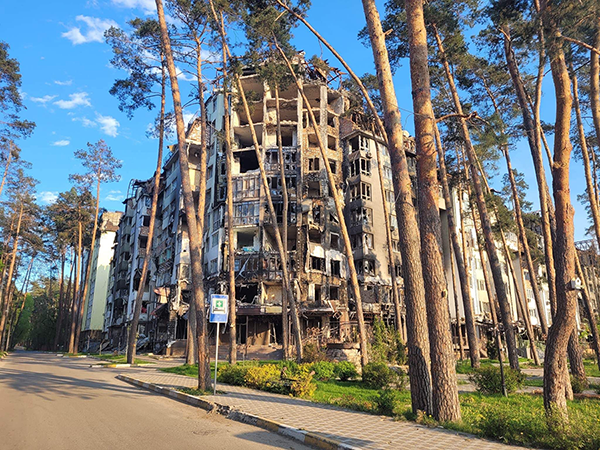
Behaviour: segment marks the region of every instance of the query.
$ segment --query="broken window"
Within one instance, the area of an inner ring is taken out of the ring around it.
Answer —
[[[211,248],[213,248],[217,246],[219,241],[219,234],[220,233],[216,232],[211,236]]]
[[[309,158],[308,161],[308,171],[319,171],[320,169],[320,158]]]
[[[399,245],[399,241],[394,241],[393,239],[392,244],[392,248],[394,252],[399,252],[400,250]]]
[[[320,257],[312,256],[310,257],[311,261],[311,268],[312,270],[321,271],[321,272],[325,271],[325,259]]]
[[[296,187],[296,176],[289,176],[285,178],[286,180],[286,187],[289,189],[287,190],[295,189]]]
[[[321,300],[321,286],[319,285],[314,285],[314,298],[315,302],[320,302]]]
[[[329,162],[330,168],[332,173],[335,174],[337,173],[337,162],[333,160],[329,160]]]
[[[320,244],[322,243],[322,235],[320,231],[318,230],[312,229],[308,231],[309,240],[310,242]]]
[[[390,190],[386,190],[385,193],[385,197],[387,202],[390,203],[394,203],[395,201],[395,199],[394,192]]]
[[[337,286],[330,286],[329,291],[329,299],[332,300],[338,300],[339,298],[339,287]]]
[[[213,165],[211,165],[207,168],[206,175],[207,180],[211,178],[212,178],[213,174],[213,169],[214,171]]]
[[[238,231],[237,234],[237,249],[239,250],[250,251],[254,250],[254,244],[255,232],[246,232]]]
[[[307,197],[312,198],[320,198],[321,196],[321,189],[320,182],[318,181],[309,181],[306,183],[307,193]]]
[[[355,184],[350,186],[350,197],[351,201],[362,199],[363,200],[371,200],[371,186],[369,183],[362,182]]]
[[[259,206],[258,202],[241,202],[241,203],[234,205],[234,225],[240,225],[253,224],[258,222],[259,216]]]
[[[371,161],[367,159],[363,158],[358,158],[350,163],[350,176],[352,177],[361,174],[368,176],[372,175],[371,174]]]
[[[260,184],[257,177],[253,176],[246,176],[244,177],[237,177],[232,180],[233,190],[233,194],[234,200],[239,200],[244,198],[253,197],[258,197]]]
[[[216,259],[212,259],[210,263],[210,273],[216,273],[217,271],[217,259],[215,258]]]
[[[312,209],[313,223],[320,225],[321,225],[321,206],[319,205],[315,205]]]
[[[372,217],[372,208],[353,208],[351,211],[351,224],[355,226],[362,225],[372,226],[373,222]]]
[[[331,233],[330,236],[330,248],[333,249],[339,249],[339,234],[335,233]]]
[[[150,224],[150,216],[143,216],[142,222],[142,226],[149,226]]]
[[[367,275],[371,276],[375,276],[375,266],[374,261],[368,259],[364,259],[366,260],[363,260],[364,264],[364,274]]]
[[[373,249],[373,234],[367,233],[365,233],[364,236],[364,244],[365,248],[369,249]]]
[[[251,149],[251,151],[236,152],[236,156],[239,158],[240,168],[240,173],[245,173],[249,171],[258,170],[259,166],[255,151]]]
[[[351,236],[350,234],[351,246],[353,249],[360,248],[362,245],[362,234],[352,234]]]
[[[331,276],[337,276],[339,277],[341,273],[341,265],[340,261],[336,260],[332,260],[330,261],[331,271]]]

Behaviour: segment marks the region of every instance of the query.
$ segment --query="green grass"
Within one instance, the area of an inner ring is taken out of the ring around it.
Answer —
[[[95,357],[111,363],[119,364],[123,364],[127,363],[127,359],[126,355],[120,355],[105,354],[101,355],[92,355]],[[154,363],[139,359],[134,359],[134,364],[139,365],[152,364],[156,364]]]
[[[584,366],[586,374],[589,377],[600,377],[600,371],[597,364],[595,360],[590,360],[586,359],[585,361],[584,359]]]
[[[526,378],[524,385],[527,386],[543,388],[543,379],[538,379],[540,378],[535,379],[529,378],[527,380]]]

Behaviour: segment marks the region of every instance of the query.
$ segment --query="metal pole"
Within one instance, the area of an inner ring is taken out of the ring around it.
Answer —
[[[217,375],[218,357],[219,337],[220,322],[217,322],[216,337],[216,343],[215,358],[215,362],[214,383],[214,395],[216,395],[217,383]]]

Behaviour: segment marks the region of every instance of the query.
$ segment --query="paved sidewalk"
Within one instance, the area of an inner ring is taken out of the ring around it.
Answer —
[[[387,417],[351,411],[332,406],[241,387],[219,384],[217,389],[226,395],[204,396],[206,400],[289,426],[319,434],[327,438],[336,440],[353,447],[369,449],[413,449],[417,448],[475,450],[489,449],[506,450],[510,448],[517,448],[486,440],[437,428],[430,428],[409,422],[395,421]],[[142,382],[171,388],[196,387],[196,380],[190,377],[155,371],[138,371],[125,374]]]

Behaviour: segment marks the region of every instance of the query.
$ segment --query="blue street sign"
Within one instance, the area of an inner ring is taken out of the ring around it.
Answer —
[[[211,294],[210,311],[210,317],[209,321],[212,323],[227,323],[228,317],[228,295],[218,294]]]

